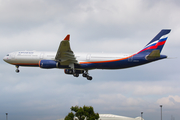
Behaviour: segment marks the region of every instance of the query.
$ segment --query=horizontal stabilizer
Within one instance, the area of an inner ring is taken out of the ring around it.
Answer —
[[[146,56],[147,61],[148,60],[152,60],[160,57],[160,50],[153,50],[150,54]]]

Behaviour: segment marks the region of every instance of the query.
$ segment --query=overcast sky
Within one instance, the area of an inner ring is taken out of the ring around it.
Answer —
[[[56,120],[65,117],[70,111],[70,107],[76,105],[81,106],[85,105],[94,107],[95,112],[102,114],[113,114],[137,118],[143,110],[144,120],[156,120],[160,119],[160,109],[159,105],[163,104],[163,120],[170,120],[172,115],[176,120],[180,119],[180,66],[179,62],[180,40],[180,0],[27,0],[0,0],[0,59],[1,57],[0,66],[0,119],[5,120],[5,113],[9,112],[9,120]],[[5,63],[2,59],[6,54],[10,52],[22,50],[57,51],[60,42],[67,34],[71,35],[70,41],[71,47],[74,52],[93,52],[116,53],[133,53],[138,51],[144,47],[161,29],[172,29],[172,30],[162,52],[170,57],[176,59],[165,59],[141,66],[127,69],[117,70],[93,70],[88,72],[93,76],[93,80],[89,81],[82,77],[76,78],[72,76],[64,74],[64,70],[58,69],[47,70],[39,68],[20,67],[20,73],[15,73],[15,66]]]

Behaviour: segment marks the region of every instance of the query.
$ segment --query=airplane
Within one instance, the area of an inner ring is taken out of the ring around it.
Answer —
[[[83,77],[87,78],[87,80],[92,80],[92,76],[90,76],[88,72],[89,70],[98,69],[120,69],[133,67],[145,64],[159,60],[167,58],[166,54],[165,56],[160,54],[171,30],[169,29],[162,29],[143,49],[139,51],[134,54],[129,55],[125,54],[115,54],[91,53],[75,53],[71,50],[70,43],[70,36],[69,34],[61,41],[58,49],[57,52],[53,52],[33,51],[20,51],[9,53],[2,59],[6,62],[10,64],[15,65],[17,69],[15,70],[18,74],[19,72],[19,66],[38,67],[42,68],[47,69],[55,68],[64,69],[65,74],[73,75],[75,77],[79,77],[79,74],[82,74]]]

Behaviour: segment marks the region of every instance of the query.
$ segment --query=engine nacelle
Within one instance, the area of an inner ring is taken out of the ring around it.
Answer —
[[[73,74],[73,70],[71,69],[64,69],[64,73],[67,74]],[[75,73],[80,74],[84,73],[84,70],[75,70]]]
[[[59,63],[53,60],[40,60],[39,63],[39,67],[42,68],[50,69],[51,68],[58,68],[59,64]]]

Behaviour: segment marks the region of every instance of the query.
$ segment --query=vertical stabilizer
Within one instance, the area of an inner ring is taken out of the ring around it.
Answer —
[[[154,50],[159,50],[161,52],[162,49],[168,37],[168,33],[169,34],[171,30],[169,29],[164,29],[160,31],[147,45],[140,51],[137,53],[146,52],[152,52]]]

